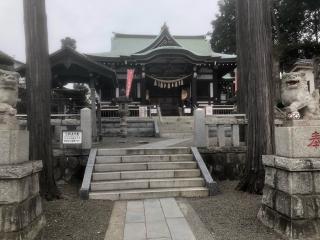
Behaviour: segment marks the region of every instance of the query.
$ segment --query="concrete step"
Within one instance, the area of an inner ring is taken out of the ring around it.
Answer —
[[[93,181],[102,181],[126,179],[155,179],[176,178],[191,178],[198,177],[202,176],[199,169],[181,169],[179,170],[149,170],[139,171],[109,172],[93,173]]]
[[[96,159],[96,164],[117,163],[132,163],[153,162],[166,162],[187,161],[193,161],[193,157],[192,154],[176,154],[172,155],[141,155],[121,156],[97,156]]]
[[[193,169],[197,168],[197,163],[194,161],[184,161],[182,162],[160,162],[138,163],[121,163],[99,164],[95,164],[94,171],[97,172],[107,172],[124,171],[145,170],[162,170],[169,169],[167,170],[180,169]]]
[[[190,148],[185,147],[183,148],[135,148],[131,148],[127,149],[123,148],[115,149],[99,149],[97,155],[100,156],[119,156],[140,155],[163,155],[184,154],[190,154],[191,152]]]
[[[201,178],[169,178],[165,179],[149,179],[129,180],[111,181],[107,181],[91,182],[91,191],[102,191],[117,190],[140,189],[166,188],[170,188],[193,187],[200,187],[204,186],[204,180]]]
[[[132,190],[110,191],[104,191],[92,192],[88,195],[90,199],[111,200],[115,201],[116,200],[129,200],[138,199],[157,198],[180,197],[207,197],[209,193],[208,189],[205,187],[192,187],[190,188],[172,188],[150,189],[138,189]]]

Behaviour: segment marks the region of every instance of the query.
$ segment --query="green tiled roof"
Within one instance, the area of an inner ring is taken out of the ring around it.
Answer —
[[[103,53],[87,54],[92,56],[107,57],[115,57],[137,55],[144,54],[142,53],[137,53],[147,48],[156,41],[159,37],[159,35],[137,35],[127,34],[115,33],[111,41],[111,51]],[[211,47],[210,42],[205,35],[193,36],[173,36],[169,35],[182,47],[176,46],[166,46],[167,49],[173,48],[174,49],[184,49],[189,51],[196,55],[200,56],[209,57],[234,58],[237,57],[234,55],[220,54],[212,51]],[[166,30],[162,29],[160,36]],[[143,53],[146,53],[153,50],[149,50]],[[171,34],[168,31],[167,34]]]

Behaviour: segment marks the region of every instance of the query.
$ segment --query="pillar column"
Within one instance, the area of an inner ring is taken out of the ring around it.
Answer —
[[[144,104],[146,103],[146,85],[145,68],[144,66],[142,67],[141,78],[140,88],[141,90],[141,103]]]
[[[218,77],[217,68],[215,68],[217,67],[213,68],[213,78],[212,82],[213,86],[213,97],[212,99],[213,103],[221,102],[220,101],[220,95],[219,86]]]
[[[96,94],[95,83],[95,79],[91,79],[90,82],[90,92],[91,108],[92,126],[92,137],[95,142],[97,139],[97,129],[96,118],[97,120],[96,113]]]
[[[192,82],[192,90],[191,88],[192,102],[193,106],[197,105],[197,77],[198,77],[196,65],[193,70],[194,70]]]

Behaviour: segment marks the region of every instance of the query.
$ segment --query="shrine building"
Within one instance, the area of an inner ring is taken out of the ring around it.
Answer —
[[[186,105],[195,106],[202,104],[226,104],[229,98],[233,98],[235,90],[233,72],[236,67],[236,56],[213,52],[207,35],[191,36],[181,36],[171,35],[166,24],[162,27],[159,35],[144,35],[115,33],[111,41],[111,51],[84,55],[77,52],[73,46],[67,44],[58,51],[50,55],[52,75],[52,89],[59,88],[68,83],[86,83],[97,92],[100,101],[110,105],[112,100],[118,97],[121,90],[126,88],[127,72],[128,68],[134,70],[134,76],[130,96],[134,104],[141,105],[154,105],[159,106],[163,115],[179,115],[178,109]]]

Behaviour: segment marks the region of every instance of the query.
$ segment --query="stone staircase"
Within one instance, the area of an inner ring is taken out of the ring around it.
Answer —
[[[170,138],[193,138],[194,121],[193,117],[183,116],[185,117],[162,117],[161,121],[159,121],[159,125],[160,135],[161,137]]]
[[[153,149],[98,149],[93,170],[89,196],[90,199],[122,200],[135,199],[171,197],[204,197],[209,195],[209,190],[205,186],[205,182],[202,177],[196,161],[194,161],[190,148],[179,148]]]

